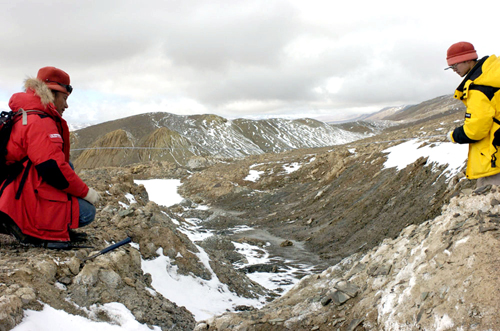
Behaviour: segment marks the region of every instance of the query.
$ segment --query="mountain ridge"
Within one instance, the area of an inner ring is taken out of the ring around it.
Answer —
[[[230,159],[271,152],[280,152],[293,149],[326,146],[356,140],[372,133],[351,132],[311,119],[288,120],[284,119],[255,120],[239,119],[230,121],[215,115],[182,116],[166,113],[148,113],[134,116],[85,128],[72,133],[72,159],[77,169],[99,166],[121,166],[141,161],[147,161],[155,159],[144,150],[156,148],[164,148],[163,155],[156,153],[158,159],[186,165],[192,156],[224,158]],[[99,148],[112,148],[120,149],[126,147],[131,149],[120,153],[126,154],[129,159],[122,159],[119,163],[116,159],[110,160],[106,151],[100,151]],[[103,136],[118,130],[126,132],[127,139],[120,140],[118,144],[109,143]],[[162,136],[163,142],[156,141],[161,137],[154,132],[161,128],[169,129],[170,137]],[[175,135],[177,139],[171,139]]]
[[[160,112],[136,115],[88,127],[72,132],[72,160],[77,170],[103,166],[122,166],[138,162],[157,161],[176,162],[185,166],[193,157],[204,158],[207,165],[213,163],[211,159],[231,159],[266,153],[277,153],[300,148],[311,148],[338,145],[368,137],[381,132],[389,126],[401,126],[413,121],[426,121],[429,117],[438,118],[462,110],[461,103],[449,96],[441,96],[417,105],[385,108],[374,114],[363,116],[361,120],[335,124],[331,124],[307,118],[291,120],[278,118],[257,120],[241,119],[229,120],[214,114],[192,115],[186,116]],[[168,129],[169,134],[157,134],[160,128]],[[120,140],[109,140],[111,136],[122,135]]]

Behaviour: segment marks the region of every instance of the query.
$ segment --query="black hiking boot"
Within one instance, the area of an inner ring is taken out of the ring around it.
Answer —
[[[29,240],[30,236],[24,234],[18,226],[12,220],[2,217],[1,222],[0,220],[1,225],[0,228],[2,233],[11,235],[15,237],[18,241],[22,243]]]
[[[16,223],[4,214],[0,212],[0,233],[4,233],[6,234],[13,235],[21,245],[31,247],[40,247],[50,249],[59,249],[66,250],[78,248],[94,248],[90,246],[75,245],[74,242],[81,242],[85,241],[88,237],[86,233],[80,232],[69,231],[70,241],[55,241],[45,240],[27,235],[23,233]]]
[[[88,237],[87,233],[81,232],[77,232],[73,230],[69,230],[69,235],[71,243],[72,242],[83,242],[87,241]]]

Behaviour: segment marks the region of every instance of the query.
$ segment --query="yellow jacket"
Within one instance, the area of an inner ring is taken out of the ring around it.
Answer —
[[[494,134],[500,127],[500,93],[496,93],[500,88],[500,58],[494,55],[490,55],[481,59],[466,76],[455,92],[454,98],[462,100],[467,108],[464,123],[461,127],[456,127],[452,134],[453,141],[459,143],[469,143],[469,148],[466,175],[468,179],[475,179],[489,176],[500,173],[500,153],[499,149],[493,145]]]

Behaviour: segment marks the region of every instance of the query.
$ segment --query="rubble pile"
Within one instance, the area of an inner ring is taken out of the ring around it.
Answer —
[[[500,189],[490,186],[476,193],[466,190],[443,207],[441,215],[420,225],[407,226],[396,239],[385,239],[382,243],[365,254],[354,254],[321,273],[304,277],[292,290],[261,309],[247,312],[229,313],[198,324],[195,330],[401,330],[496,330],[500,324],[500,272]]]

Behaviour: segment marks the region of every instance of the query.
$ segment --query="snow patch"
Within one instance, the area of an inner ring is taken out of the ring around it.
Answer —
[[[249,171],[249,175],[248,175],[243,179],[246,181],[250,181],[255,182],[259,179],[262,174],[264,174],[264,171],[250,170]]]
[[[179,203],[184,199],[177,192],[178,188],[181,184],[180,180],[176,179],[153,179],[149,180],[134,180],[135,183],[139,185],[144,185],[148,194],[150,201],[155,201],[158,205],[162,205],[168,207]]]
[[[287,174],[293,173],[301,168],[301,165],[299,163],[295,162],[287,165],[283,165],[283,167]]]
[[[130,204],[137,203],[137,201],[136,201],[134,196],[130,193],[126,193],[128,194],[125,194],[125,196],[129,202]]]
[[[421,157],[428,157],[428,163],[433,163],[437,166],[443,165],[447,165],[447,167],[443,172],[447,177],[449,179],[458,173],[462,168],[467,158],[468,145],[455,144],[451,143],[439,142],[428,144],[422,147],[423,141],[416,139],[411,140],[384,150],[383,152],[388,153],[387,160],[384,164],[384,168],[391,168],[396,167],[398,171],[403,169],[410,164],[411,164]]]
[[[196,320],[203,320],[230,310],[239,305],[246,305],[258,307],[263,306],[263,302],[257,299],[249,299],[240,297],[230,291],[226,284],[222,283],[213,272],[211,268],[207,268],[212,274],[211,280],[205,280],[198,277],[194,277],[190,275],[186,276],[177,273],[177,267],[173,265],[171,259],[163,254],[162,247],[157,252],[159,257],[153,260],[142,260],[142,266],[143,272],[152,274],[152,285],[155,290],[171,301],[180,306],[184,306],[194,315]],[[197,246],[200,251],[199,256],[203,264],[209,267],[209,263],[208,257],[201,247]]]
[[[24,312],[25,316],[23,320],[19,325],[12,329],[14,331],[51,331],[69,328],[73,331],[85,331],[89,330],[110,331],[151,331],[149,327],[136,321],[133,315],[123,304],[114,302],[105,304],[101,306],[94,305],[89,308],[89,318],[70,314],[62,310],[57,310],[45,304],[41,311],[27,310]],[[105,313],[110,319],[112,323],[100,322],[96,322],[92,320],[93,317]],[[162,329],[154,325],[153,330],[159,331]]]

